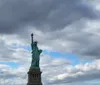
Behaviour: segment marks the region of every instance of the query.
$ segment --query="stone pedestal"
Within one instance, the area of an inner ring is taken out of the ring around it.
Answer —
[[[28,75],[28,81],[27,85],[42,85],[41,78],[41,73],[42,73],[39,68],[36,68],[29,70]]]

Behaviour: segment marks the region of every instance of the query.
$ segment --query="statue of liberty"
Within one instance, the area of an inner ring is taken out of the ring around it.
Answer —
[[[35,41],[33,41],[33,34],[31,34],[31,38],[32,40],[31,44],[32,52],[32,60],[30,69],[37,68],[39,68],[40,55],[42,52],[42,50],[40,49],[38,49],[37,42]]]

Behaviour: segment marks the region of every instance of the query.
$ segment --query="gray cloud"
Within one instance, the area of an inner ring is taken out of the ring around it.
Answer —
[[[96,18],[96,15],[93,9],[89,6],[84,3],[83,4],[81,0],[58,0],[41,0],[43,1],[37,0],[8,0],[10,1],[5,0],[3,1],[1,0],[0,3],[1,3],[0,6],[0,32],[3,33],[11,33],[22,32],[24,29],[24,31],[28,30],[23,28],[26,26],[30,26],[30,25],[38,28],[44,31],[51,30],[62,29],[66,26],[73,23],[74,22],[82,18],[82,17],[86,18],[90,18],[91,19]]]
[[[61,85],[64,84],[69,84],[69,85],[74,82],[76,83],[80,82],[84,82],[94,80],[99,80],[100,78],[100,71],[99,73],[100,70],[99,65],[99,61],[94,61],[93,63],[89,63],[82,65],[76,65],[76,66],[71,68],[71,66],[67,67],[69,66],[65,66],[65,68],[60,70],[58,70],[57,69],[58,74],[54,74],[51,78],[51,81],[47,82],[50,84],[55,84],[53,85],[58,84],[60,85],[61,83]],[[59,69],[59,67],[57,68]],[[91,85],[90,83],[89,85]],[[96,66],[98,67],[95,67]]]
[[[62,58],[51,58],[50,56],[46,55],[42,55],[41,58],[41,65],[42,77],[42,81],[44,85],[49,85],[53,84],[54,85],[58,84],[60,85],[64,85],[68,84],[69,85],[73,85],[73,81],[75,84],[79,84],[77,83],[80,82],[80,84],[84,81],[86,81],[98,79],[100,78],[99,75],[100,77],[100,71],[99,73],[100,69],[99,62],[100,60],[95,61],[91,63],[87,63],[82,65],[80,63],[79,65],[73,66],[66,60]],[[3,81],[1,82],[0,83],[2,85],[9,83],[7,84],[12,85],[15,83],[17,85],[25,84],[27,83],[26,79],[27,81],[27,72],[29,68],[28,63],[29,61],[24,58],[23,58],[24,59],[19,62],[26,62],[17,68],[13,69],[9,66],[8,65],[4,65],[0,64],[0,70],[1,68],[0,75],[0,81]],[[21,56],[21,55],[20,53],[19,56]],[[28,56],[27,53],[26,56]],[[19,58],[21,59],[23,57]],[[54,81],[51,80],[53,79]],[[91,85],[93,84],[88,84]],[[13,78],[13,82],[12,80]]]
[[[23,50],[22,48],[14,49],[12,47],[13,43],[17,44],[18,45],[23,45],[23,42],[25,46],[28,42],[28,46],[30,42],[28,37],[31,32],[35,32],[35,40],[39,40],[39,48],[40,46],[43,50],[45,49],[53,51],[56,51],[64,53],[68,53],[68,52],[79,55],[79,57],[82,57],[87,56],[84,58],[89,59],[99,59],[100,57],[99,58],[100,53],[99,52],[100,48],[99,41],[100,43],[99,35],[98,35],[100,31],[96,29],[100,27],[99,25],[93,25],[92,20],[95,20],[99,22],[99,17],[97,16],[97,12],[91,5],[91,4],[85,2],[81,2],[84,0],[41,0],[43,1],[37,0],[8,0],[10,1],[4,0],[0,0],[0,33],[3,34],[8,34],[13,36],[12,33],[17,35],[20,37],[11,38],[11,36],[6,35],[4,36],[7,37],[2,40],[1,38],[5,35],[0,35],[0,48],[1,46],[0,55],[0,61],[16,61],[17,63],[23,65],[20,67],[24,67],[28,70],[31,58],[27,51]],[[96,64],[95,69],[91,69],[91,65],[90,68],[89,73],[88,71],[84,71],[80,69],[75,69],[75,67],[71,66],[71,62],[65,60],[65,61],[61,59],[59,63],[57,63],[58,61],[55,63],[55,59],[53,59],[46,57],[44,60],[42,56],[41,61],[41,67],[44,72],[43,73],[43,80],[45,84],[46,85],[48,85],[48,83],[52,77],[65,73],[75,74],[81,72],[85,74],[83,75],[76,75],[76,78],[71,77],[67,77],[62,80],[63,81],[55,80],[55,82],[50,82],[53,84],[61,81],[61,85],[66,85],[66,79],[68,85],[82,85],[81,83],[77,83],[83,80],[86,81],[86,80],[99,79],[100,74],[97,65]],[[4,78],[4,80],[8,80],[10,82],[3,82],[11,85],[11,81],[6,78],[14,77],[12,78],[17,78],[12,84],[20,85],[19,83],[17,84],[17,82],[22,81],[24,78],[26,82],[26,75],[25,77],[26,72],[22,72],[22,74],[23,75],[16,75],[21,73],[20,71],[27,71],[24,69],[25,70],[21,69],[20,70],[19,72],[17,68],[16,71],[12,70],[12,71],[6,68],[6,71],[2,70],[0,76]],[[87,25],[88,21],[91,23],[90,27]],[[91,29],[91,31],[86,31],[87,29]],[[72,82],[77,82],[74,84],[70,82]],[[12,75],[12,72],[16,72],[14,73]],[[3,80],[1,79],[0,79],[1,82]],[[96,31],[95,33],[93,32]],[[18,40],[20,41],[15,41]],[[69,67],[67,66],[70,65]],[[0,68],[3,69],[5,68]],[[20,84],[22,85],[23,83]],[[88,84],[91,85],[93,84]]]
[[[11,61],[15,59],[15,58],[12,57],[12,55],[14,51],[15,50],[13,50],[7,46],[3,40],[0,40],[0,48],[1,46],[0,53],[0,61]]]
[[[27,82],[25,81],[24,80],[25,78],[27,80],[26,76],[28,76],[24,74],[25,72],[21,70],[26,70],[22,68],[14,69],[13,70],[10,66],[6,65],[0,64],[0,70],[1,68],[0,73],[0,85],[6,85],[4,84],[13,85],[15,82],[15,85],[22,85],[23,83],[23,85]],[[17,74],[17,75],[16,76],[16,74]],[[13,81],[12,82],[12,80],[13,80]]]
[[[31,31],[35,32],[36,31],[41,31],[39,32],[43,33],[43,36],[40,34],[38,38],[37,38],[40,42],[41,44],[45,42],[45,46],[46,48],[46,44],[48,48],[48,44],[52,46],[50,47],[55,47],[54,51],[56,49],[60,50],[64,51],[63,50],[67,52],[69,51],[77,54],[81,54],[78,56],[99,56],[99,46],[100,45],[95,42],[91,40],[92,36],[96,37],[93,39],[96,40],[97,40],[96,36],[91,33],[82,32],[82,31],[86,26],[85,27],[87,20],[95,19],[93,20],[97,19],[97,13],[89,3],[79,0],[73,0],[75,1],[69,0],[46,0],[41,0],[43,1],[37,0],[14,0],[8,0],[10,1],[4,0],[6,1],[1,1],[0,8],[1,11],[0,16],[0,32],[3,33],[15,33],[25,39],[25,41],[29,43],[28,40],[29,37],[27,37],[30,32],[26,32],[29,31],[31,29]],[[63,46],[61,43],[66,41],[66,46]],[[56,44],[50,42],[57,42],[55,41],[56,40],[60,43]],[[94,46],[92,43],[92,42],[96,44]],[[27,26],[31,26],[31,28],[27,28],[29,27]],[[70,49],[68,51],[67,48],[69,48]],[[96,51],[97,46],[98,48]],[[36,29],[36,30],[34,29],[35,27]],[[37,32],[36,35],[38,35]],[[60,41],[61,39],[62,41],[62,42]],[[67,46],[69,44],[69,47]],[[67,43],[68,42],[69,42],[68,44]],[[45,33],[45,36],[44,34]],[[46,38],[43,38],[44,37]],[[92,50],[89,50],[90,49]]]

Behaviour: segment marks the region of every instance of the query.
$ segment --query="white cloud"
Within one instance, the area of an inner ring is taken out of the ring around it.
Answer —
[[[100,79],[100,51],[99,53],[100,47],[100,38],[99,40],[100,34],[100,24],[99,26],[100,19],[99,15],[100,15],[99,11],[100,7],[99,8],[100,1],[98,0],[64,0],[66,1],[61,0],[57,1],[58,0],[50,0],[52,1],[44,0],[40,1],[34,0],[31,3],[31,0],[20,0],[11,0],[6,2],[6,0],[1,0],[0,7],[1,8],[2,7],[0,18],[0,61],[7,62],[15,62],[20,65],[19,66],[18,68],[12,68],[8,65],[0,64],[1,73],[0,76],[0,85],[6,85],[4,84],[13,85],[25,85],[27,82],[27,72],[30,66],[31,58],[31,52],[30,52],[22,47],[27,46],[31,45],[30,44],[30,36],[31,32],[34,32],[35,36],[33,38],[39,42],[39,48],[41,48],[44,50],[55,51],[63,53],[72,53],[78,55],[81,59],[81,61],[84,57],[87,61],[87,59],[91,59],[95,60],[91,63],[81,64],[74,66],[71,65],[71,61],[63,59],[64,58],[53,58],[48,55],[46,55],[42,54],[41,57],[40,64],[42,72],[42,77],[44,85],[58,84],[58,83],[62,85],[66,85],[66,82],[69,85],[84,85],[83,82],[98,79]],[[92,84],[87,84],[90,85],[94,85]],[[11,11],[14,10],[15,12]],[[15,46],[16,48],[13,47]],[[12,80],[13,77],[13,82]]]

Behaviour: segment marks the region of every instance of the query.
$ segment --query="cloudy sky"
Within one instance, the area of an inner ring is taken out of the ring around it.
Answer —
[[[27,73],[29,69],[31,62],[31,46],[30,48],[31,41],[30,34],[34,32],[34,40],[38,41],[38,47],[42,49],[43,51],[41,55],[40,65],[42,73],[42,79],[43,85],[100,85],[100,0],[0,0],[0,85],[26,85],[27,83]]]

